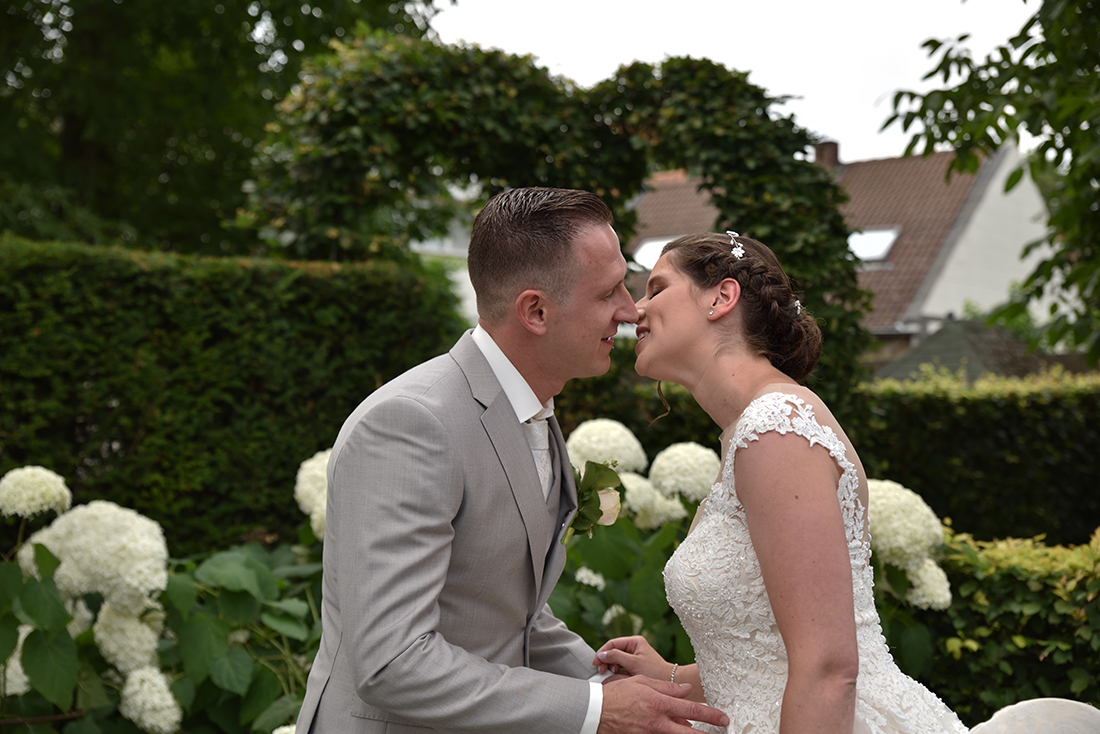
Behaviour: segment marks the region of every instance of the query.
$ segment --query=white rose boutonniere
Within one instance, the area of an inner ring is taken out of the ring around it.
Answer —
[[[574,477],[577,490],[578,506],[577,513],[562,539],[563,544],[568,542],[576,532],[591,536],[595,525],[612,525],[618,517],[621,506],[621,498],[619,490],[621,484],[618,474],[609,465],[587,461],[582,472],[574,468]]]

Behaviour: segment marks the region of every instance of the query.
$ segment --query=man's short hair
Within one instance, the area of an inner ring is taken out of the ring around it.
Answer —
[[[611,211],[599,196],[583,190],[544,188],[518,188],[503,192],[493,197],[475,218],[468,255],[468,271],[476,296],[479,315],[489,323],[498,323],[503,320],[519,294],[528,289],[537,289],[556,302],[565,303],[581,274],[573,244],[581,230],[594,226],[610,225],[613,221]]]

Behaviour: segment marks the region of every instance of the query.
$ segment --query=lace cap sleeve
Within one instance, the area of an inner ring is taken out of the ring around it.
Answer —
[[[763,434],[773,431],[783,434],[794,433],[807,439],[811,445],[822,445],[828,450],[844,472],[852,471],[853,465],[847,460],[845,446],[830,427],[819,425],[812,407],[801,398],[793,394],[773,392],[761,396],[752,401],[742,414],[735,428],[730,453],[731,457],[737,448],[746,448]],[[726,468],[732,470],[733,461],[729,461]]]

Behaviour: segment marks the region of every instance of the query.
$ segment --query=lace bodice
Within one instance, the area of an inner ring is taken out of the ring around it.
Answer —
[[[793,433],[827,449],[842,471],[837,491],[845,527],[852,573],[859,654],[855,734],[962,734],[967,729],[935,695],[897,669],[883,636],[873,598],[873,579],[864,508],[858,496],[859,479],[855,466],[846,457],[846,446],[832,430],[819,424],[810,405],[796,395],[768,393],[751,402],[737,423],[719,481],[713,485],[694,528],[669,561],[664,572],[668,600],[677,613],[693,645],[707,702],[730,716],[729,734],[773,734],[778,732],[787,671],[786,649],[778,630],[734,482],[734,458],[738,449],[752,450],[749,445],[766,432]],[[704,731],[722,731],[706,725],[696,725]]]

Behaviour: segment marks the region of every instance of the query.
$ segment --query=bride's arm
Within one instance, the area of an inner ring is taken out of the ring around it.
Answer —
[[[641,675],[658,680],[666,680],[679,685],[690,684],[692,689],[686,699],[706,703],[696,664],[674,664],[665,661],[641,635],[611,639],[598,649],[593,664],[598,666],[601,672],[609,672],[621,675]]]
[[[735,463],[735,482],[773,612],[788,654],[788,678],[781,711],[780,734],[814,731],[823,734],[852,734],[858,661],[852,580],[844,523],[837,495],[839,469],[825,448],[812,445],[799,435],[770,432],[738,453]]]

